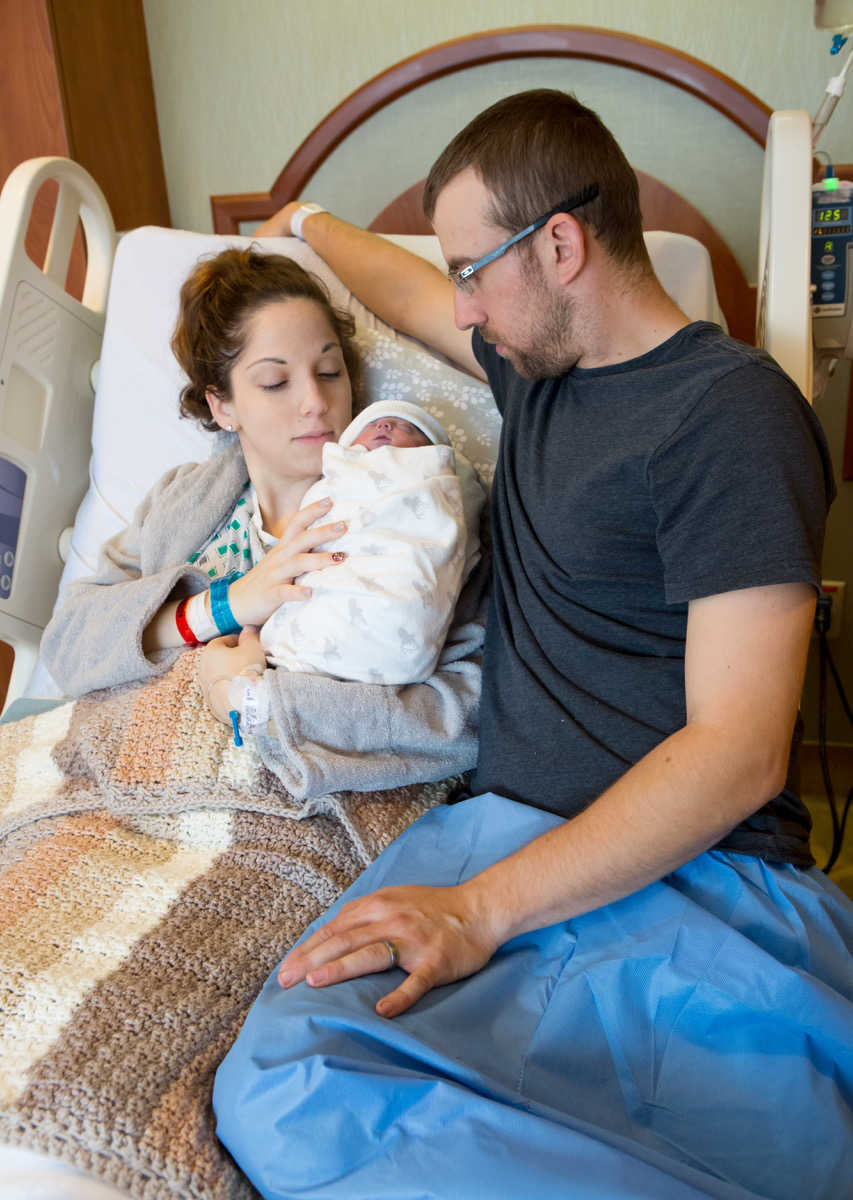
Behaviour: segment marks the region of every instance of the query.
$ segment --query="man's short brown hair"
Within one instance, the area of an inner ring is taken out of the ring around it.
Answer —
[[[647,266],[649,261],[643,240],[637,178],[615,139],[597,115],[568,93],[550,89],[533,89],[502,99],[477,116],[451,141],[430,170],[424,190],[424,213],[432,221],[439,193],[461,171],[471,166],[492,195],[488,219],[513,234],[561,202],[567,201],[595,182],[599,196],[577,210],[575,216],[589,225],[612,258],[623,263]]]

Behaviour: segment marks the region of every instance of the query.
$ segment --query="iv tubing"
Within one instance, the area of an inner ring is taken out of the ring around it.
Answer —
[[[813,147],[817,146],[818,141],[830,119],[838,102],[844,91],[847,73],[853,60],[853,50],[852,48],[839,75],[833,77],[828,81],[823,99],[815,116],[812,125],[812,137]]]

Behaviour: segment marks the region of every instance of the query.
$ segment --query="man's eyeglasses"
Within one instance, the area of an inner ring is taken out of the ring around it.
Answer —
[[[568,213],[595,199],[599,193],[599,184],[591,184],[571,199],[554,207],[498,247],[462,269],[448,272],[448,277],[457,289],[467,295],[473,294],[472,276],[485,266],[502,256],[513,246],[546,224],[551,217],[558,213]]]

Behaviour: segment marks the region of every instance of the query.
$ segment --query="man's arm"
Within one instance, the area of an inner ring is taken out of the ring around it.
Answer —
[[[454,317],[453,286],[444,274],[427,261],[376,235],[348,223],[326,212],[307,215],[302,226],[302,237],[328,264],[343,283],[370,309],[390,325],[443,353],[479,379],[485,380],[485,375],[471,350],[471,334],[456,327]],[[290,236],[292,216],[302,203],[297,201],[286,205],[257,229],[256,237]]]
[[[406,1010],[432,987],[480,970],[500,944],[521,933],[567,919],[636,892],[707,849],[784,787],[791,735],[801,691],[815,602],[814,589],[802,583],[743,589],[690,603],[685,664],[687,723],[644,757],[586,810],[460,886],[445,888],[404,887],[384,890],[350,904],[283,961],[278,980],[286,987],[305,977],[317,987],[388,967],[387,941],[393,941],[408,978],[376,1006],[381,1015],[394,1016]]]

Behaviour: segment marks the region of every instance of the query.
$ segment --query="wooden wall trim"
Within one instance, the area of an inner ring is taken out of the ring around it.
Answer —
[[[118,230],[128,230],[143,224],[171,225],[163,165],[142,0],[47,0],[68,144],[68,154],[91,174],[104,192]]]
[[[255,193],[260,207],[248,214],[244,196],[211,196],[214,231],[218,233],[237,233],[241,220],[261,220],[292,199],[298,198],[307,182],[340,142],[375,112],[405,94],[437,78],[489,62],[528,57],[565,57],[604,62],[643,72],[685,90],[715,107],[763,147],[771,111],[769,107],[731,78],[695,58],[660,43],[609,30],[581,26],[543,25],[494,30],[446,42],[406,59],[378,75],[350,95],[315,127],[287,162],[268,193]]]

